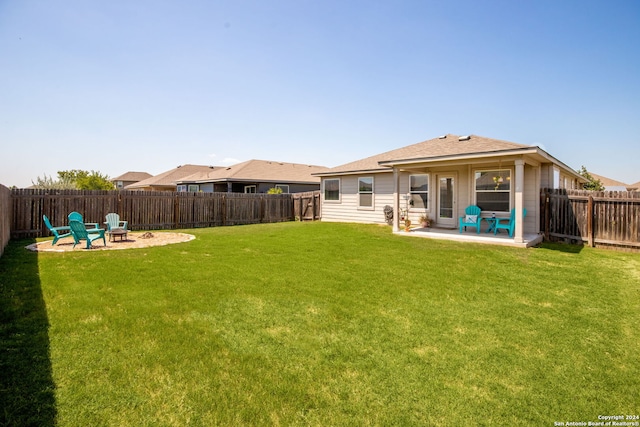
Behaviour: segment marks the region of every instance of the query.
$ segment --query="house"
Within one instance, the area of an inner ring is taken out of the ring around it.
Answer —
[[[213,170],[213,169],[219,167],[186,164],[162,173],[129,185],[125,186],[126,190],[166,191],[176,191],[176,181],[180,179],[198,172]]]
[[[627,188],[628,191],[640,191],[640,181],[637,182],[633,184],[630,184]]]
[[[247,193],[266,193],[272,188],[281,188],[283,193],[293,193],[320,190],[320,178],[312,174],[326,171],[327,167],[302,164],[260,160],[253,159],[228,167],[220,167],[199,171],[191,175],[183,177],[176,181],[178,191],[224,192]]]
[[[123,189],[127,186],[138,182],[152,177],[152,175],[146,172],[138,172],[130,171],[121,175],[110,180],[118,190]]]
[[[455,229],[467,206],[477,205],[482,209],[481,217],[508,217],[512,208],[519,212],[528,210],[524,220],[517,214],[513,243],[524,244],[524,234],[538,236],[540,231],[540,188],[578,188],[586,180],[572,169],[537,146],[526,145],[473,135],[461,136],[449,134],[335,167],[317,174],[322,180],[322,221],[360,222],[385,224],[384,207],[391,206],[394,212],[393,231],[399,231],[399,218],[406,217],[416,224],[420,215],[426,214],[430,217],[435,227]]]

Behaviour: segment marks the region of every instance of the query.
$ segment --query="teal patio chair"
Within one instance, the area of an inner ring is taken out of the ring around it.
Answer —
[[[500,229],[504,229],[508,231],[509,237],[513,237],[513,233],[515,228],[515,220],[516,210],[512,209],[510,213],[510,218],[496,218],[496,221],[494,231],[495,236]],[[522,219],[527,215],[527,210],[523,208],[523,212]]]
[[[480,216],[481,212],[481,208],[475,205],[469,205],[465,210],[465,216],[459,218],[459,229],[461,234],[464,226],[465,232],[467,227],[475,227],[478,235],[480,232],[480,224],[481,220]]]
[[[98,230],[99,228],[99,223],[92,223],[94,222],[89,223],[85,223],[81,214],[75,211],[71,212],[68,216],[68,220],[71,221],[73,220],[81,222],[89,229],[94,229]]]
[[[46,226],[54,237],[52,242],[52,246],[56,244],[58,240],[67,237],[72,236],[69,226],[65,226],[53,227],[50,221],[46,215],[43,215],[43,219]]]
[[[117,229],[127,230],[128,221],[121,221],[119,215],[116,213],[109,213],[106,215],[106,219],[105,223],[107,227],[107,232]]]
[[[76,220],[70,220],[69,224],[74,241],[74,248],[80,241],[85,240],[86,242],[86,249],[90,249],[93,241],[98,239],[102,239],[104,246],[106,246],[105,231],[104,229],[92,229],[88,230],[83,222]]]

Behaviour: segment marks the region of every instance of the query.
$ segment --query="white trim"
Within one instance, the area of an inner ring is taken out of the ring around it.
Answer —
[[[323,202],[329,203],[333,203],[337,204],[341,203],[342,195],[342,180],[339,176],[335,178],[323,178],[322,181],[322,196]],[[338,199],[327,199],[326,196],[326,185],[327,181],[333,181],[335,180],[339,181],[338,182]]]

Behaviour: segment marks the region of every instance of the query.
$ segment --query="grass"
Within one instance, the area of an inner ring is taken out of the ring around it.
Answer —
[[[255,425],[552,425],[556,421],[597,421],[598,415],[640,414],[640,255],[558,245],[521,249],[392,236],[387,227],[325,223],[286,223],[190,230],[198,239],[170,246],[120,251],[33,254],[22,249],[28,242],[12,242],[0,260],[0,368],[11,373],[0,380],[0,425],[118,426]]]

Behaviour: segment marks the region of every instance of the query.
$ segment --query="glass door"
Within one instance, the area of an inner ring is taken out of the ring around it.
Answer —
[[[439,226],[455,228],[456,224],[454,214],[454,203],[455,199],[454,195],[455,187],[454,177],[443,175],[438,177],[438,208],[437,206],[438,213],[437,222]]]

